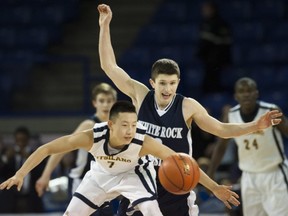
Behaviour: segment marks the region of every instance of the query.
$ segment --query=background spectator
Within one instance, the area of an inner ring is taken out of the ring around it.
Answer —
[[[19,193],[15,188],[12,190],[5,190],[0,192],[0,197],[1,203],[5,203],[5,205],[0,205],[0,213],[22,213],[43,212],[43,206],[42,199],[38,197],[34,188],[34,186],[36,181],[40,176],[43,168],[43,164],[36,168],[25,178],[21,191]],[[32,146],[30,131],[25,127],[20,126],[16,129],[14,133],[14,145],[7,145],[3,147],[1,151],[0,168],[0,177],[2,183],[3,179],[10,178],[21,166],[28,157],[34,150]]]
[[[222,90],[221,79],[221,72],[227,65],[231,64],[231,48],[232,38],[230,28],[228,24],[223,20],[219,13],[217,6],[212,2],[208,1],[203,4],[202,9],[202,17],[203,19],[200,25],[200,39],[197,54],[198,58],[202,60],[204,68],[203,89],[202,89],[204,93],[218,92]]]

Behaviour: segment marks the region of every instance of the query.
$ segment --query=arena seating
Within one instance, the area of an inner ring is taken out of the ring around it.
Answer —
[[[78,6],[79,0],[27,0],[23,1],[19,0],[1,0],[0,17],[0,83],[1,81],[0,92],[1,100],[0,111],[7,111],[10,107],[12,95],[15,90],[22,86],[28,85],[30,73],[34,63],[37,61],[37,56],[44,55],[49,45],[61,41],[61,33],[63,24],[68,22],[72,19],[77,16]]]

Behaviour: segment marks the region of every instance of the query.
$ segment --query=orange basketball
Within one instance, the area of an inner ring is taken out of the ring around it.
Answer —
[[[158,173],[159,180],[162,185],[168,192],[179,195],[188,193],[196,186],[199,181],[200,173],[199,167],[196,161],[192,157],[187,154],[183,153],[178,153],[168,157],[164,160],[159,168]]]

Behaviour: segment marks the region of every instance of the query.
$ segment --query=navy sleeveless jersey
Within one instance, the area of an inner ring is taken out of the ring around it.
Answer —
[[[157,112],[155,104],[154,94],[154,90],[150,90],[143,101],[139,110],[138,117],[139,121],[147,128],[147,133],[175,151],[178,152],[183,152],[192,155],[192,140],[190,128],[188,128],[183,116],[182,107],[182,103],[184,98],[185,97],[179,94],[176,94],[171,104],[166,107],[166,112],[161,117]]]

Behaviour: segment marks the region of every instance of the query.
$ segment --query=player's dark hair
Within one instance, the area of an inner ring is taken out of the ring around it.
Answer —
[[[24,126],[18,126],[20,127],[16,128],[14,132],[14,136],[16,136],[16,134],[20,134],[18,133],[24,134],[28,137],[32,136],[31,135],[30,132],[28,128]]]
[[[244,84],[251,86],[253,86],[256,90],[257,88],[257,83],[252,78],[248,77],[243,77],[239,79],[236,81],[234,88],[236,92],[237,87]]]
[[[91,99],[94,100],[95,100],[98,95],[102,93],[105,94],[113,95],[112,96],[113,98],[116,102],[117,98],[117,93],[115,89],[110,85],[106,83],[101,83],[97,85],[92,89]]]
[[[134,113],[138,114],[136,113],[136,109],[135,107],[131,102],[127,101],[118,101],[114,103],[110,110],[109,117],[110,121],[111,120],[115,119],[118,115],[120,113],[124,113],[126,112],[130,113]]]
[[[179,79],[180,79],[180,70],[178,64],[173,60],[165,58],[164,58],[156,61],[152,66],[151,74],[151,78],[154,82],[156,78],[159,74],[173,75],[176,74]]]

